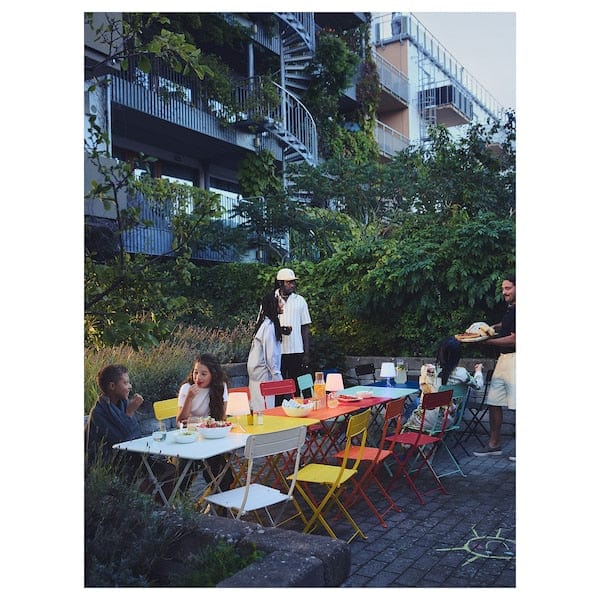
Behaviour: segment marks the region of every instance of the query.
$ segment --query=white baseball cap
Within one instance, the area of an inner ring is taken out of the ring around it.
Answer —
[[[292,269],[287,268],[283,268],[278,271],[276,278],[277,281],[288,281],[295,280],[297,279]]]

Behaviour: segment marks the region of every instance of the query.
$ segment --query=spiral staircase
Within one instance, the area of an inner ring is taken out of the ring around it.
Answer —
[[[304,72],[315,52],[315,27],[313,13],[273,13],[280,19],[281,55],[281,84],[259,77],[253,77],[239,84],[237,90],[237,102],[240,109],[239,125],[243,125],[258,135],[264,132],[272,133],[283,145],[284,163],[288,164],[299,161],[305,161],[314,166],[318,161],[317,132],[313,117],[300,99],[308,87],[310,79]],[[277,100],[273,97],[276,89]],[[270,94],[265,91],[270,87]]]

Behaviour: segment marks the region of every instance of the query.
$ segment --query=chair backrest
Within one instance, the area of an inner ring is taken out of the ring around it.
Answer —
[[[260,385],[260,390],[263,397],[273,395],[278,395],[289,394],[294,395],[296,390],[296,385],[294,379],[284,379],[284,380],[261,382]]]
[[[178,406],[178,398],[172,398],[167,400],[155,401],[153,406],[155,417],[159,422],[165,419],[172,418],[177,416]]]
[[[314,382],[312,374],[308,373],[297,377],[298,388],[303,397],[313,397],[314,394],[313,389]],[[304,396],[304,391],[309,390],[308,396]]]
[[[430,393],[426,393],[422,395],[421,405],[423,409],[420,427],[420,432],[423,432],[425,428],[425,423],[426,411],[444,408],[443,414],[439,420],[438,418],[438,424],[432,434],[441,438],[446,430],[450,409],[452,402],[452,390],[447,390]]]
[[[373,363],[366,363],[364,364],[357,365],[354,369],[357,381],[360,383],[362,382],[361,378],[365,378],[369,381],[378,382],[375,375],[376,371]]]
[[[452,424],[446,428],[456,430],[460,428],[467,403],[468,397],[468,386],[465,382],[460,384],[450,385],[441,385],[438,389],[438,391],[452,390],[452,400],[456,407]]]
[[[353,415],[349,418],[346,433],[346,440],[342,462],[340,466],[340,471],[336,485],[340,480],[344,470],[347,466],[349,456],[350,448],[356,445],[356,438],[360,439],[359,444],[360,448],[359,452],[350,468],[357,471],[362,458],[364,449],[366,444],[368,424],[369,424],[371,413],[370,408],[360,413]]]
[[[245,447],[244,454],[248,462],[247,468],[246,489],[245,495],[242,504],[242,510],[245,505],[247,498],[250,485],[252,481],[252,471],[255,458],[262,458],[286,452],[296,452],[293,476],[287,494],[290,499],[292,495],[296,484],[297,473],[299,469],[302,447],[305,442],[307,429],[306,425],[290,429],[261,434],[255,434],[248,436]]]
[[[389,435],[396,436],[398,435],[402,426],[402,418],[404,410],[406,397],[402,397],[397,399],[389,401],[386,405],[382,429],[382,433],[379,447],[380,451],[384,449],[386,439]],[[392,439],[387,450],[392,451],[395,444],[395,439]],[[391,425],[394,427],[393,434],[388,434]],[[378,453],[377,458],[380,457]]]

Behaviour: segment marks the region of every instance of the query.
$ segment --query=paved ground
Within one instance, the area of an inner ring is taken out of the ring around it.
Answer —
[[[382,527],[371,511],[363,504],[356,505],[350,512],[369,539],[365,540],[357,538],[351,543],[352,555],[352,572],[342,587],[516,587],[515,463],[507,458],[515,452],[514,434],[511,432],[503,437],[505,455],[498,457],[468,457],[459,447],[456,452],[466,477],[456,474],[442,478],[449,495],[436,492],[425,496],[425,505],[419,505],[413,492],[402,482],[393,490],[392,497],[403,510],[399,513],[391,511],[386,515],[387,528]],[[350,529],[337,521],[336,533],[342,538]],[[468,450],[480,450],[481,446],[473,437],[467,446]]]
[[[511,588],[516,587],[516,516],[515,477],[516,463],[508,459],[515,454],[515,425],[507,424],[503,433],[503,457],[474,457],[471,453],[483,447],[474,436],[467,444],[468,455],[459,447],[454,450],[466,477],[456,473],[442,478],[449,495],[437,491],[425,496],[425,504],[421,506],[413,493],[402,480],[390,493],[403,512],[390,511],[385,517],[388,527],[384,528],[364,503],[357,504],[349,511],[369,539],[356,538],[351,544],[352,556],[351,574],[342,587],[371,587],[464,588],[468,587]],[[342,520],[336,520],[333,528],[341,539],[348,539],[352,531]],[[372,489],[370,496],[377,506],[386,507],[376,490]],[[287,523],[286,528],[301,529],[301,521]],[[439,461],[436,466],[442,473],[447,462]]]

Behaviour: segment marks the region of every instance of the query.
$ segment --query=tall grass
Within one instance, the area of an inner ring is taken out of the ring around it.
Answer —
[[[180,327],[174,331],[171,339],[160,343],[155,347],[145,350],[135,350],[131,347],[123,344],[108,348],[97,349],[89,348],[85,349],[84,374],[84,414],[87,414],[100,394],[97,382],[97,375],[100,369],[109,364],[124,364],[128,369],[134,392],[140,393],[147,402],[153,403],[157,400],[175,397],[181,384],[191,369],[196,355],[207,352],[215,355],[222,364],[246,361],[250,345],[253,324],[241,324],[232,330],[223,330],[192,326]]]

